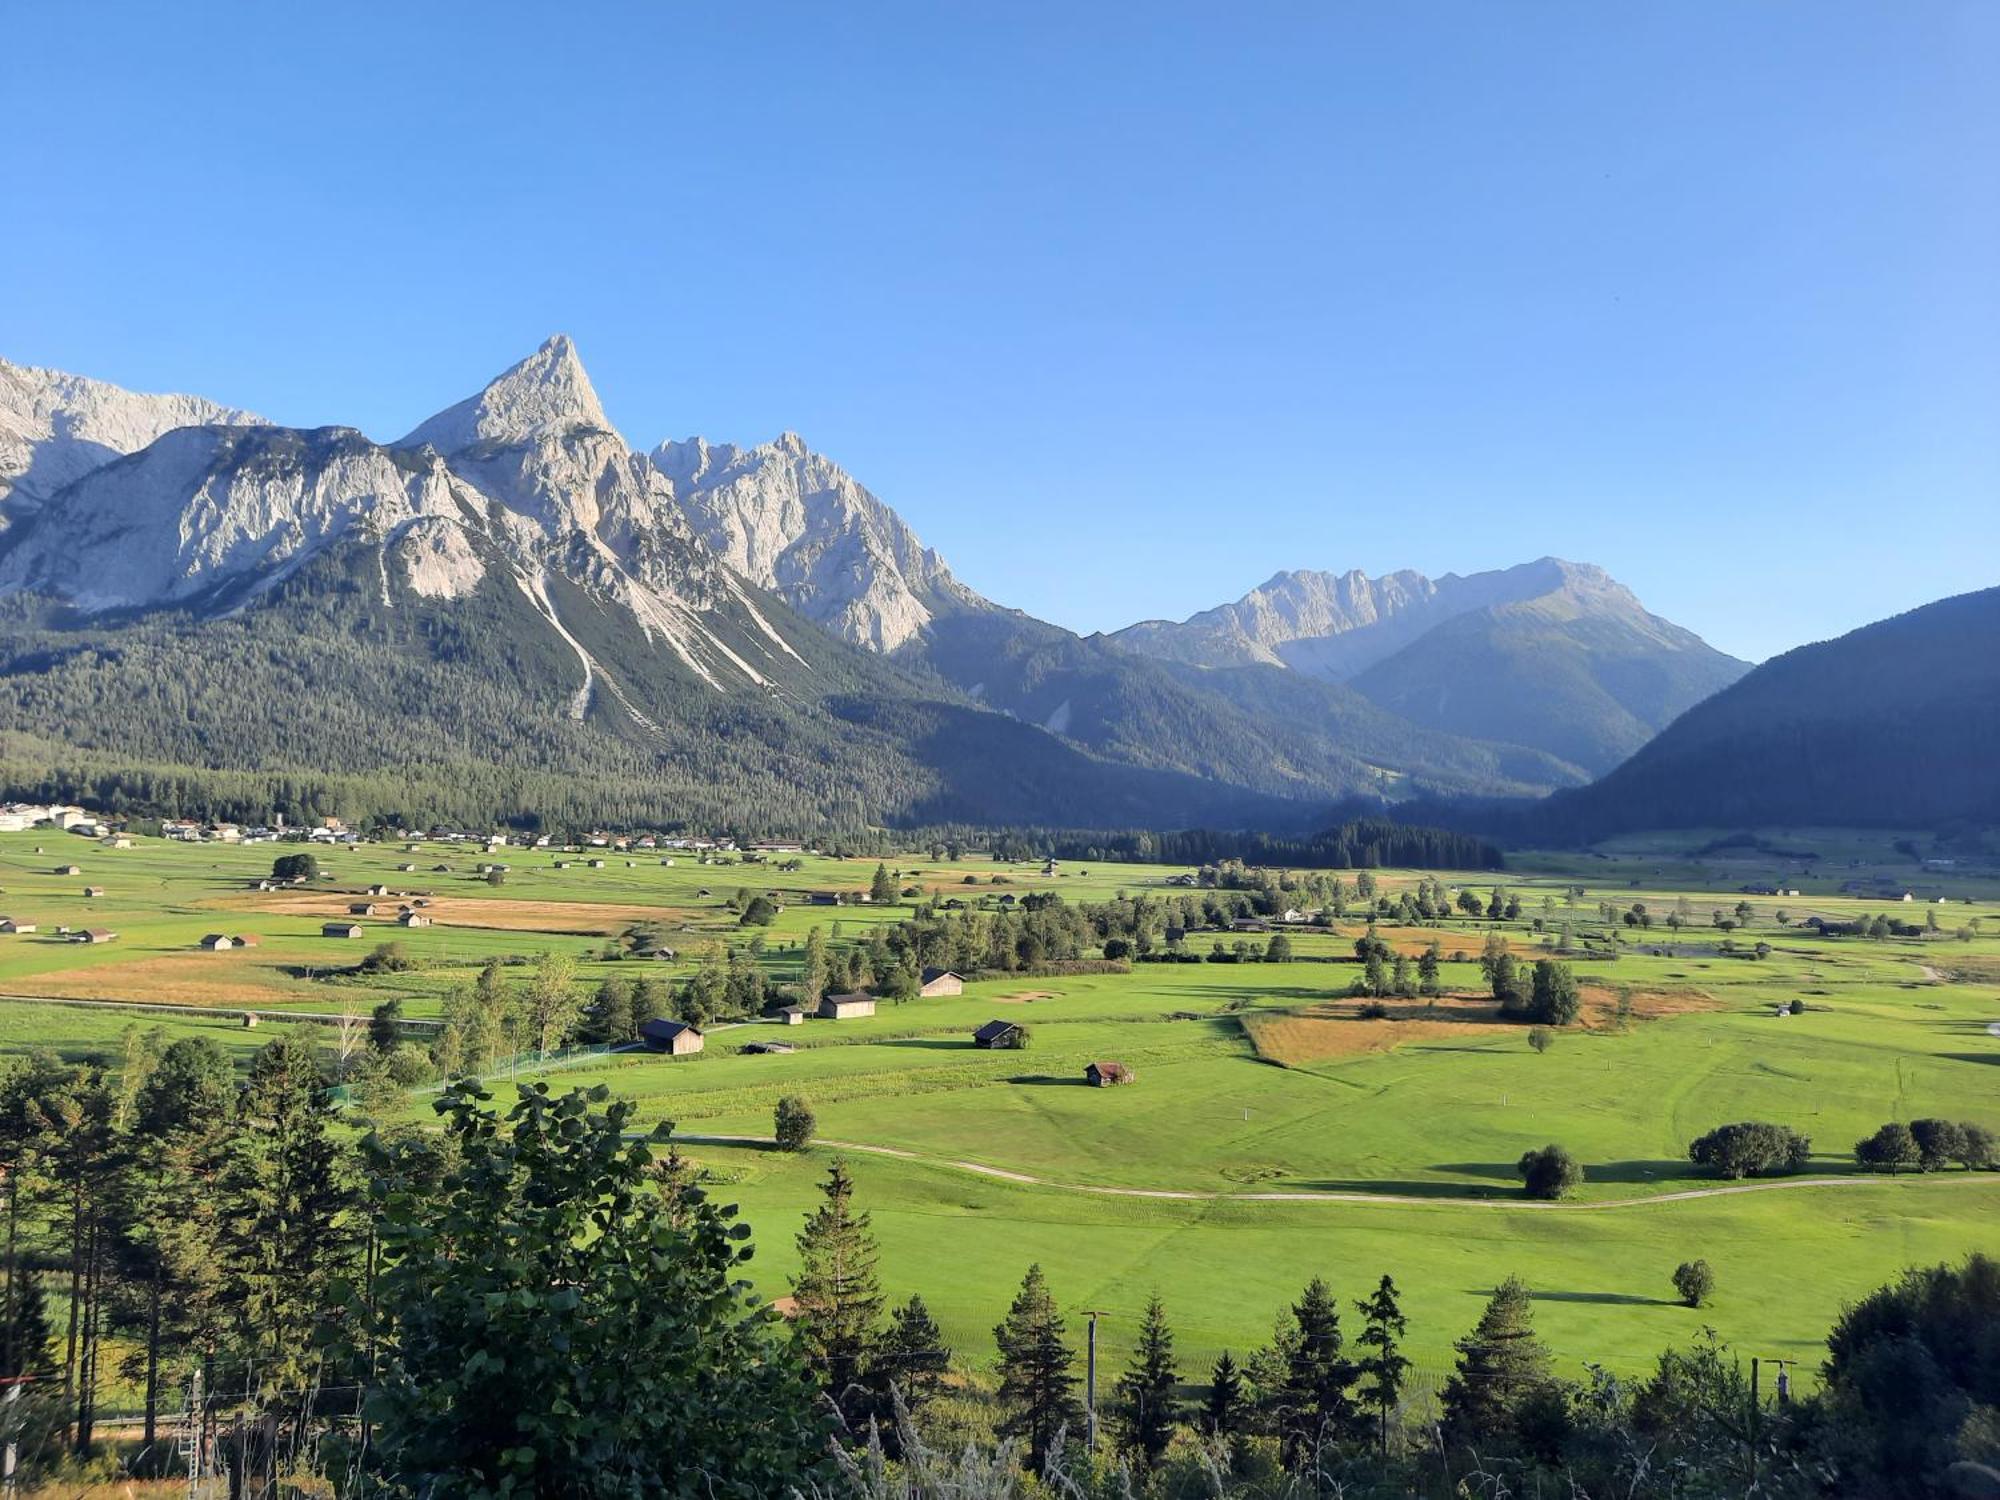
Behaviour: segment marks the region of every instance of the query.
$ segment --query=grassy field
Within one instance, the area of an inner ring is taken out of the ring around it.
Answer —
[[[2000,1174],[1857,1178],[1850,1144],[1885,1120],[1936,1114],[2000,1125],[2000,885],[1964,870],[1925,870],[1885,836],[1792,830],[1704,854],[1707,837],[1607,847],[1601,854],[1522,856],[1505,876],[1466,876],[1481,893],[1500,881],[1522,896],[1523,918],[1504,927],[1517,953],[1539,952],[1533,918],[1597,934],[1599,901],[1693,912],[1686,930],[1618,928],[1616,953],[1577,961],[1586,1015],[1541,1055],[1481,997],[1476,955],[1492,923],[1381,931],[1401,951],[1442,941],[1447,997],[1367,1019],[1349,997],[1358,920],[1296,935],[1297,963],[1136,966],[1131,973],[979,980],[959,996],[882,1005],[876,1017],[784,1029],[794,1055],[742,1055],[743,1041],[780,1035],[769,1023],[712,1031],[705,1055],[680,1062],[628,1053],[554,1075],[555,1085],[602,1082],[676,1126],[757,1230],[759,1286],[782,1294],[796,1228],[834,1151],[849,1154],[880,1237],[890,1290],[923,1292],[961,1349],[978,1361],[1025,1265],[1039,1258],[1065,1305],[1107,1309],[1104,1341],[1115,1358],[1152,1290],[1166,1296],[1188,1361],[1261,1342],[1278,1307],[1315,1273],[1351,1299],[1388,1270],[1408,1293],[1412,1353],[1438,1372],[1496,1279],[1518,1271],[1538,1289],[1541,1325],[1573,1374],[1586,1358],[1625,1370],[1711,1325],[1749,1354],[1810,1359],[1841,1304],[1910,1263],[2000,1247]],[[0,912],[41,930],[1,939],[0,1046],[113,1056],[134,1017],[174,1035],[206,1030],[245,1057],[285,1012],[335,1016],[397,993],[417,1018],[485,961],[559,949],[579,958],[582,975],[684,972],[705,946],[747,939],[723,903],[737,887],[776,891],[785,909],[763,936],[763,962],[784,982],[812,925],[846,942],[908,914],[899,907],[810,906],[809,891],[865,889],[875,861],[804,858],[801,869],[696,863],[692,855],[530,852],[376,845],[322,855],[333,877],[306,891],[254,891],[276,851],[139,842],[125,851],[47,832],[0,836]],[[1788,1123],[1814,1138],[1810,1183],[1719,1194],[1685,1162],[1687,1140],[1714,1125],[1748,1117]],[[898,883],[945,895],[1056,890],[1072,902],[1161,887],[1169,868],[1005,865],[902,857]],[[319,926],[376,882],[429,897],[436,926],[408,931],[375,917],[360,941],[320,937]],[[1513,1162],[1555,1140],[1589,1167],[1576,1200],[1553,1208],[1521,1204]],[[1937,895],[1938,935],[1876,942],[1811,936],[1802,918],[1884,913],[1921,924]],[[818,1113],[821,1143],[798,1157],[728,1138],[766,1138],[777,1097],[803,1093]],[[1707,914],[1767,882],[1802,894],[1751,898],[1756,916],[1732,941],[1771,945],[1762,960],[1725,953]],[[1672,1303],[1668,1274],[1697,1254],[1716,1267],[1716,1304],[1697,1314]],[[363,978],[340,972],[385,940],[402,941],[416,968]],[[996,1016],[1032,1029],[1026,1051],[979,1052],[969,1033]],[[679,949],[676,964],[609,955],[638,927]],[[1135,1087],[1086,1088],[1082,1068],[1100,1058],[1133,1067]],[[210,955],[195,945],[206,931],[254,933],[257,948]],[[57,925],[115,929],[102,947],[61,941]],[[489,857],[512,867],[496,887],[473,869]],[[1966,943],[1950,935],[1976,917],[1983,931]],[[1388,892],[1418,877],[1381,871]]]

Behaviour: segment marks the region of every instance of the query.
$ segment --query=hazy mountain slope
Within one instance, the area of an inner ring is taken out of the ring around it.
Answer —
[[[711,444],[699,438],[661,444],[652,456],[707,544],[743,577],[782,596],[805,616],[844,640],[879,651],[893,651],[918,638],[937,614],[993,607],[957,580],[936,552],[924,546],[903,519],[830,460],[809,450],[796,433],[787,433],[772,443],[749,449]]]
[[[1598,570],[1572,568],[1565,585],[1527,601],[1490,606],[1453,617],[1352,679],[1351,685],[1376,703],[1418,724],[1457,734],[1527,745],[1599,775],[1628,756],[1675,716],[1741,676],[1746,665],[1710,648],[1694,634],[1646,612],[1629,593]]]
[[[1339,574],[1313,570],[1283,571],[1234,602],[1198,613],[1181,622],[1147,620],[1113,633],[1112,640],[1130,650],[1192,666],[1219,667],[1262,663],[1344,682],[1450,618],[1491,605],[1534,598],[1562,588],[1578,575],[1598,572],[1547,557],[1532,563],[1465,576],[1450,574],[1434,579],[1407,569],[1371,579],[1357,570]]]
[[[0,522],[33,510],[57,491],[108,461],[140,450],[168,431],[188,426],[260,424],[263,418],[195,396],[145,394],[54,370],[17,365],[0,358]]]
[[[1504,787],[1522,793],[1583,784],[1589,777],[1582,769],[1543,750],[1487,739],[1469,738],[1426,728],[1378,706],[1349,685],[1330,682],[1278,667],[1256,665],[1228,668],[1202,668],[1168,665],[1167,670],[1222,697],[1265,721],[1313,726],[1372,765],[1395,770],[1428,790],[1485,794]]]
[[[1802,825],[1935,827],[1958,820],[2000,825],[2000,587],[1951,598],[1774,658],[1690,710],[1610,774],[1587,787],[1559,794],[1528,815],[1544,836],[1589,840],[1627,831],[1677,827]]]

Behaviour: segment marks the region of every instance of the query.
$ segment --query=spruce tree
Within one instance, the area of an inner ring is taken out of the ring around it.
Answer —
[[[600,983],[585,1014],[579,1033],[579,1039],[590,1044],[621,1044],[631,1039],[635,1033],[631,987],[621,978],[615,975],[605,977]]]
[[[353,1195],[340,1150],[332,1137],[333,1106],[325,1099],[312,1039],[296,1033],[273,1040],[253,1060],[222,1177],[217,1243],[223,1265],[223,1296],[235,1315],[235,1334],[244,1355],[257,1361],[273,1401],[302,1396],[315,1361],[322,1319],[333,1303],[335,1282],[354,1265]]]
[[[941,1392],[952,1354],[938,1326],[920,1295],[914,1295],[892,1312],[888,1328],[878,1347],[876,1370],[881,1384],[892,1385],[901,1395],[907,1410],[916,1414]]]
[[[1082,1424],[1083,1414],[1076,1392],[1077,1379],[1072,1370],[1076,1356],[1064,1341],[1062,1321],[1038,1263],[1031,1265],[1004,1321],[994,1329],[1002,1367],[999,1399],[1004,1415],[998,1429],[1002,1436],[1022,1438],[1028,1443],[1028,1467],[1039,1470],[1059,1430]]]
[[[895,901],[897,893],[896,887],[884,864],[879,862],[871,880],[870,891],[871,902],[878,903]]]
[[[671,1008],[671,999],[666,983],[658,976],[649,975],[639,981],[633,992],[631,1014],[631,1030],[621,1040],[633,1040],[646,1022],[667,1018]]]
[[[1323,1447],[1349,1436],[1355,1427],[1355,1409],[1347,1390],[1355,1378],[1355,1365],[1345,1358],[1337,1305],[1325,1281],[1315,1276],[1291,1311],[1297,1333],[1285,1377],[1279,1435],[1284,1462],[1296,1468]]]
[[[801,1266],[792,1283],[796,1311],[792,1334],[809,1372],[847,1417],[856,1418],[864,1405],[861,1383],[877,1344],[883,1301],[877,1270],[878,1251],[870,1229],[870,1215],[853,1210],[853,1180],[843,1160],[835,1158],[821,1187],[824,1201],[809,1217],[796,1240]]]
[[[1173,1353],[1173,1336],[1157,1293],[1149,1299],[1130,1366],[1118,1382],[1116,1419],[1124,1448],[1142,1468],[1149,1469],[1158,1463],[1171,1440],[1180,1413],[1176,1395],[1178,1372]]]
[[[1433,940],[1418,959],[1419,993],[1426,998],[1435,998],[1441,995],[1441,950],[1437,941]]]
[[[1360,1400],[1378,1413],[1378,1440],[1386,1452],[1388,1420],[1398,1401],[1410,1362],[1401,1355],[1399,1341],[1407,1330],[1393,1279],[1384,1273],[1374,1294],[1354,1304],[1365,1322],[1356,1342],[1364,1351],[1358,1365],[1361,1377]]]
[[[1529,1395],[1547,1386],[1551,1379],[1549,1354],[1533,1333],[1531,1293],[1519,1276],[1510,1276],[1494,1291],[1473,1331],[1456,1342],[1458,1365],[1442,1394],[1446,1427],[1457,1437],[1481,1441],[1508,1432],[1515,1413]]]
[[[1243,1412],[1243,1385],[1238,1369],[1230,1353],[1226,1349],[1212,1367],[1209,1393],[1205,1406],[1206,1424],[1209,1432],[1216,1437],[1230,1436],[1240,1430]]]

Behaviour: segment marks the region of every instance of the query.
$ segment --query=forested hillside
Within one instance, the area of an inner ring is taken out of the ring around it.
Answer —
[[[596,662],[596,689],[582,718],[572,717],[582,666],[521,590],[496,575],[459,599],[431,600],[399,588],[385,604],[375,549],[359,543],[332,552],[238,613],[214,620],[178,610],[86,622],[24,595],[7,600],[0,626],[0,772],[16,795],[80,798],[110,810],[240,818],[342,816],[476,824],[730,827],[750,832],[850,829],[881,822],[1125,822],[1152,827],[1209,821],[1297,826],[1305,809],[1189,777],[1111,766],[1035,729],[951,699],[790,619],[776,600],[762,606],[800,645],[783,687],[718,695],[648,647],[631,616],[556,578],[550,589],[561,619]]]
[[[1734,685],[1687,712],[1624,764],[1591,786],[1559,794],[1529,816],[1538,836],[1589,840],[1629,830],[1710,826],[1820,825],[1933,827],[1959,821],[2000,823],[2000,588],[1944,600],[1767,661]]]

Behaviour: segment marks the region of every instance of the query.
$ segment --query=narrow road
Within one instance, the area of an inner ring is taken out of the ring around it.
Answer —
[[[108,1009],[137,1014],[162,1013],[238,1020],[253,1014],[261,1021],[299,1020],[327,1024],[336,1024],[366,1015],[359,1011],[347,1014],[286,1009],[281,1001],[269,1008],[254,1008],[188,1005],[135,1000],[45,996],[0,993],[0,1004],[13,1003]],[[437,1019],[404,1017],[397,1024],[407,1029],[441,1029],[443,1022]]]
[[[821,1138],[814,1144],[839,1150],[879,1155],[1029,1186],[1102,1196],[1167,1200],[1310,1204],[1332,1203],[1380,1206],[1591,1212],[1783,1190],[1877,1186],[1889,1179],[1874,1174],[1833,1177],[1794,1178],[1737,1183],[1634,1197],[1588,1201],[1551,1202],[1521,1198],[1434,1197],[1408,1194],[1343,1191],[1266,1191],[1234,1192],[1200,1189],[1157,1189],[1066,1183],[974,1162],[931,1156],[901,1148]],[[2000,1176],[1973,1171],[1902,1177],[1902,1182],[1955,1183],[2000,1187]],[[697,1135],[675,1132],[674,1143],[769,1147],[768,1138],[736,1135]]]

